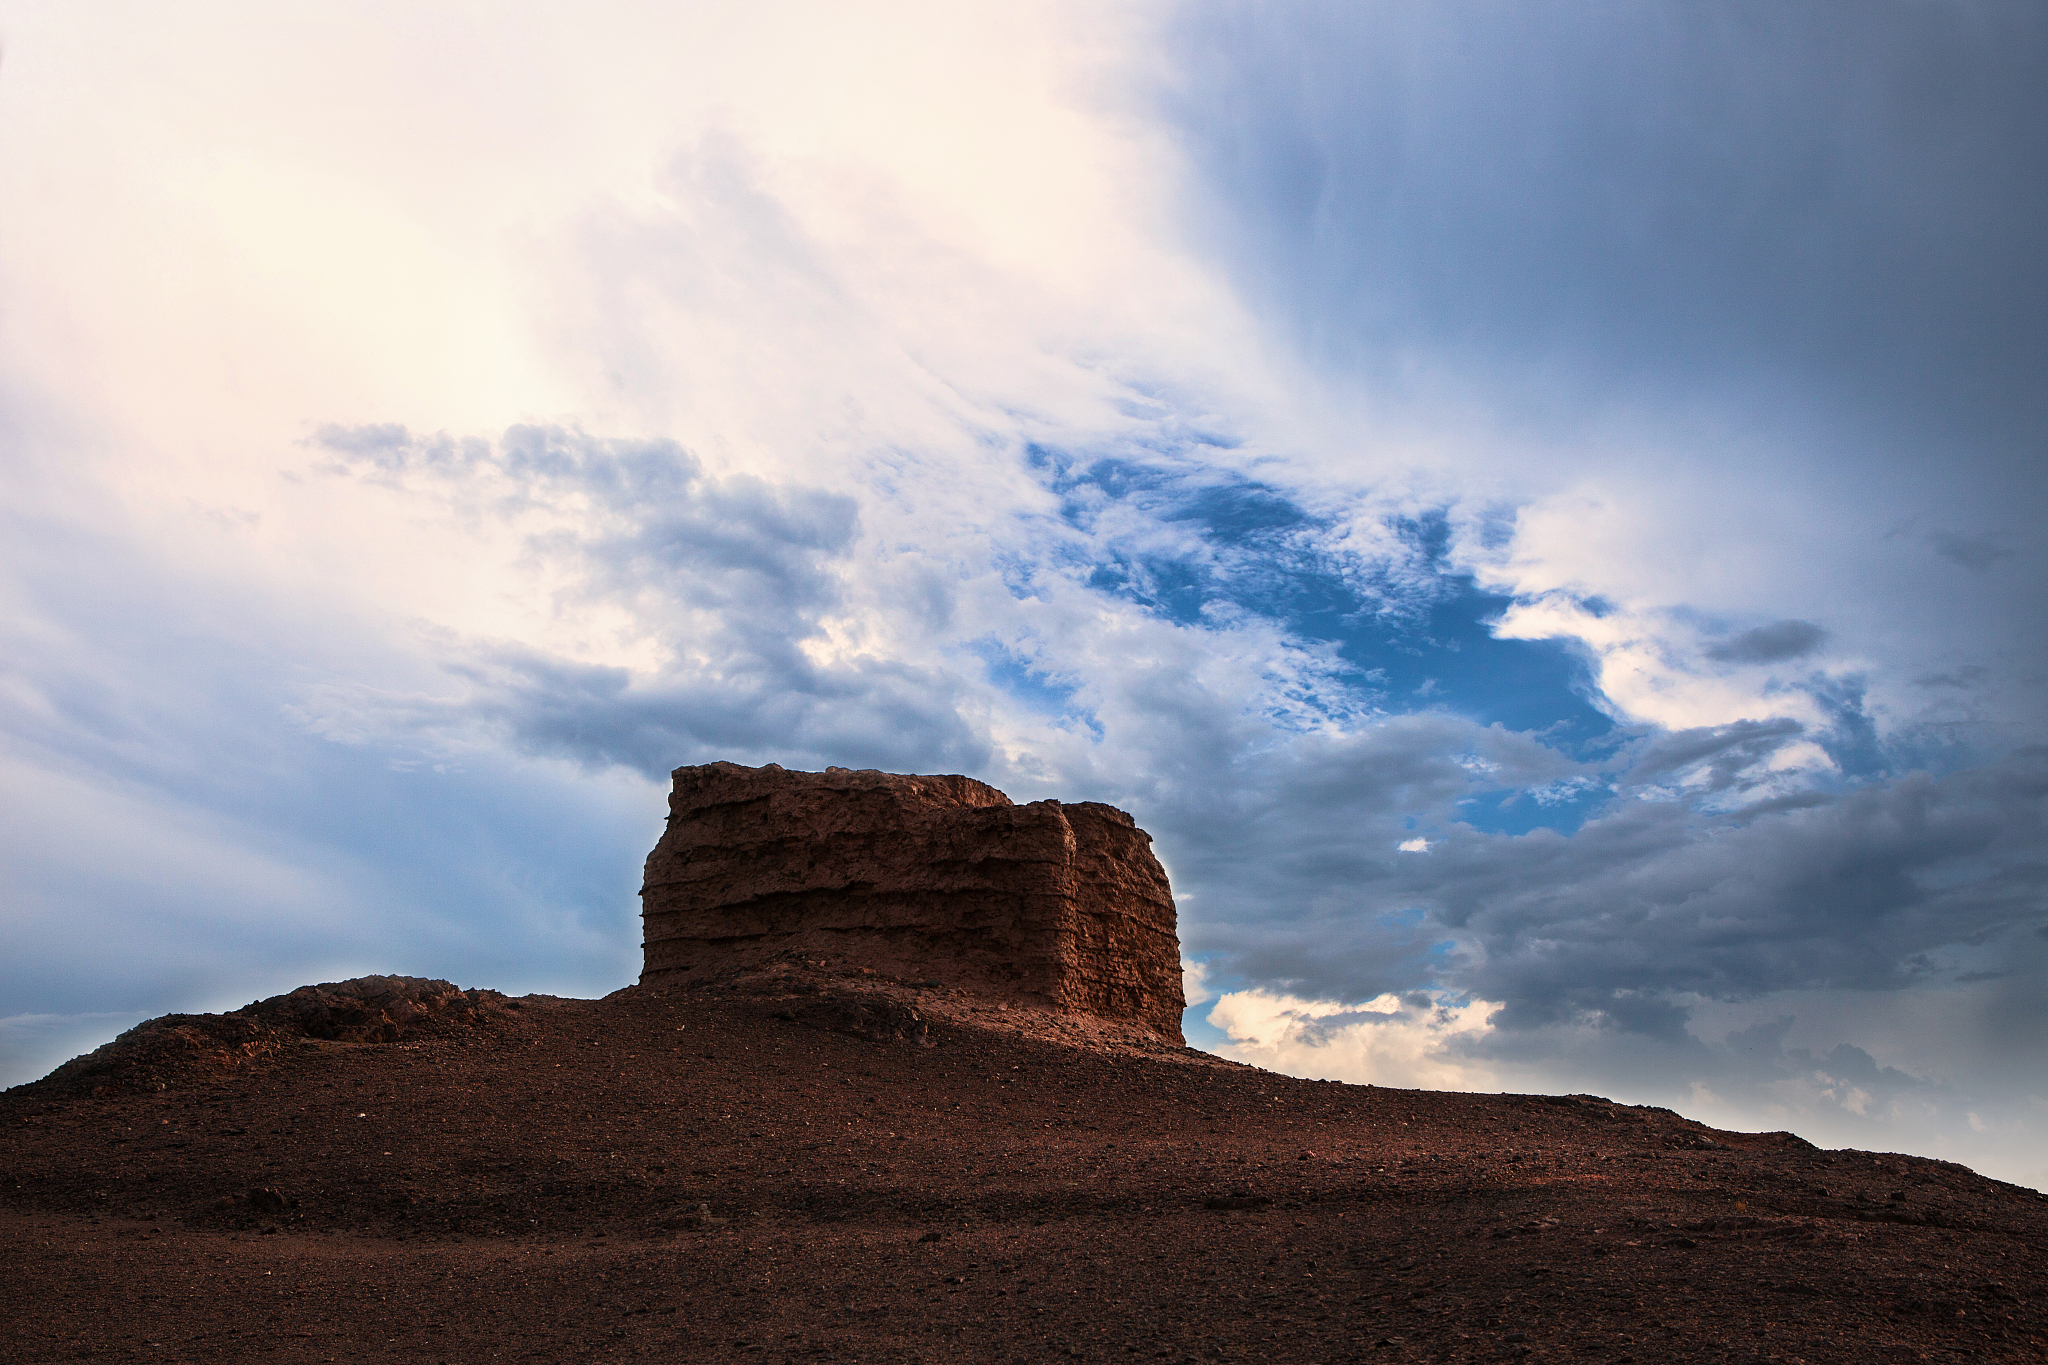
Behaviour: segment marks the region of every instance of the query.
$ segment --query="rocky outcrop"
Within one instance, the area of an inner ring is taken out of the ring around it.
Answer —
[[[500,1009],[520,1007],[496,990],[460,988],[444,980],[394,976],[366,976],[341,982],[302,986],[286,994],[250,1003],[236,1013],[272,1026],[290,1035],[330,1041],[387,1042],[479,1025]]]
[[[1164,872],[1130,815],[1104,804],[1042,801],[1019,806],[991,786],[960,776],[909,776],[834,768],[818,774],[718,763],[675,770],[668,826],[648,860],[642,896],[645,933],[644,985],[688,982],[792,955],[863,966],[903,981],[929,980],[1001,1001],[1136,1023],[1178,1043],[1183,1002],[1175,910]]]
[[[157,1090],[201,1076],[232,1072],[271,1062],[282,1051],[306,1042],[379,1043],[442,1036],[491,1024],[523,1004],[492,990],[465,990],[446,981],[398,976],[367,976],[347,981],[304,986],[224,1014],[172,1014],[143,1022],[91,1053],[73,1059],[32,1085],[51,1093],[91,1093]]]

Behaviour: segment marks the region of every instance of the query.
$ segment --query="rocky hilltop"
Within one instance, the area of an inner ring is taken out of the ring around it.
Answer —
[[[773,987],[784,963],[695,988],[630,987],[598,1002],[455,992],[428,980],[339,982],[251,1007],[291,1044],[237,1064],[210,1047],[141,1087],[30,1085],[0,1094],[0,1245],[7,1247],[0,1361],[445,1362],[757,1361],[767,1365],[1115,1362],[1421,1365],[2034,1361],[2048,1357],[2048,1199],[1941,1162],[1893,1154],[1818,1151],[1788,1134],[1722,1133],[1668,1112],[1587,1097],[1433,1093],[1292,1079],[1171,1048],[1079,1046],[1020,1034],[1000,1011],[930,1020],[928,1038],[810,1017]],[[834,991],[871,980],[848,966]]]
[[[1177,1046],[1181,998],[1172,896],[1142,830],[1107,805],[1012,802],[970,779],[711,765],[677,771],[670,826],[648,862],[646,982],[595,1001],[524,996],[388,975],[310,986],[220,1015],[169,1015],[0,1098],[0,1244],[9,1248],[0,1362],[105,1359],[307,1362],[757,1360],[767,1365],[1145,1360],[1174,1362],[1788,1362],[2048,1359],[2048,1197],[1917,1156],[1818,1150],[1789,1133],[1738,1134],[1602,1097],[1431,1093],[1288,1078]]]
[[[793,958],[860,967],[885,977],[951,987],[989,1000],[1136,1024],[1178,1044],[1183,1003],[1174,903],[1165,873],[1130,815],[1109,805],[1046,800],[1019,806],[995,788],[962,776],[920,776],[831,768],[818,773],[720,763],[675,769],[668,826],[647,861],[642,897],[645,938],[643,986],[677,986]]]

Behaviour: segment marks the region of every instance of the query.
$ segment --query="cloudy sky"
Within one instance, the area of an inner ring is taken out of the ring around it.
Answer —
[[[1476,1089],[1589,1091],[1833,1144],[1927,1153],[2048,1186],[2048,572],[2040,529],[2048,504],[2048,18],[2033,4],[1231,4],[193,4],[170,9],[17,2],[0,11],[0,787],[0,1082],[23,1081],[137,1021],[375,970],[592,996],[636,974],[638,866],[660,827],[667,770],[710,759],[972,773],[1014,796],[1113,801],[1153,832],[1179,894],[1197,1043],[1298,1074]]]

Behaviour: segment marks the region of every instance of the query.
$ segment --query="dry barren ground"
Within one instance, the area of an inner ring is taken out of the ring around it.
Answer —
[[[0,1096],[0,1178],[6,1250],[0,1359],[220,1361],[1211,1361],[1880,1361],[2048,1359],[2048,1198],[1935,1161],[1814,1148],[1786,1135],[1737,1135],[1598,1099],[1415,1092],[1295,1080],[1128,1038],[1065,1040],[1056,1025],[976,1012],[970,1001],[820,972],[663,994],[631,990],[600,1001],[498,1000],[461,1025],[368,1042],[296,1037],[59,1076]],[[187,1031],[233,1042],[236,1015]]]

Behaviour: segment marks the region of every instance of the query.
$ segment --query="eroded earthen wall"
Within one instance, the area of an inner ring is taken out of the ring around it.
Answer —
[[[721,763],[675,770],[668,827],[647,862],[643,899],[646,983],[685,980],[795,951],[860,964],[905,980],[935,980],[1000,999],[1141,1022],[1177,1040],[1182,1001],[1174,906],[1163,870],[1130,816],[1104,804],[1045,801],[1019,806],[988,785],[958,776],[908,776],[840,769],[811,773]]]

